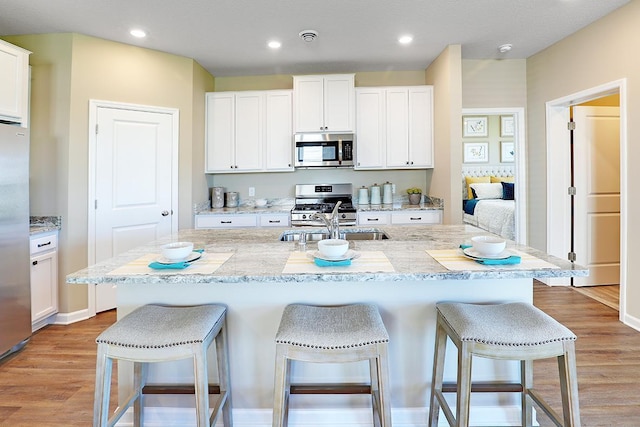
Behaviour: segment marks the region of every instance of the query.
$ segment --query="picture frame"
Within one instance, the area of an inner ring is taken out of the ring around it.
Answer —
[[[502,163],[513,162],[515,161],[515,146],[514,142],[506,141],[501,141],[501,154],[500,158]]]
[[[488,116],[476,116],[474,117],[463,117],[463,137],[488,137]]]
[[[465,142],[464,145],[464,163],[480,163],[489,161],[489,142]]]
[[[515,133],[514,122],[514,116],[500,116],[500,137],[513,137]]]

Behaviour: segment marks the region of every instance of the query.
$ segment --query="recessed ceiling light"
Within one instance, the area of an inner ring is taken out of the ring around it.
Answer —
[[[498,47],[498,51],[501,53],[505,53],[510,51],[512,48],[513,47],[512,44],[503,44]]]
[[[405,35],[398,38],[398,42],[402,44],[408,44],[412,42],[413,38],[411,35]]]
[[[281,43],[278,41],[273,40],[268,42],[268,47],[273,49],[277,49],[281,47]]]
[[[137,38],[142,38],[146,37],[146,33],[144,30],[138,29],[132,29],[130,32],[131,35]]]

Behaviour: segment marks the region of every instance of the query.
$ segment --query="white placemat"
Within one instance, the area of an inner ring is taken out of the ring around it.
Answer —
[[[508,250],[513,254],[521,257],[521,262],[518,264],[494,265],[484,265],[464,256],[460,249],[448,249],[446,250],[426,250],[428,254],[447,269],[452,271],[485,270],[497,270],[501,269],[510,270],[550,269],[559,269],[560,267],[538,258],[532,255],[511,249]]]
[[[283,270],[283,274],[310,273],[316,274],[319,273],[364,273],[391,272],[395,271],[392,265],[386,256],[383,251],[358,251],[360,256],[358,258],[351,260],[351,265],[345,266],[333,266],[321,267],[316,265],[311,255],[315,251],[308,251],[306,252],[295,252],[291,253]]]
[[[147,265],[159,258],[161,254],[148,254],[137,259],[129,263],[111,271],[107,275],[148,275],[195,274],[210,274],[214,272],[232,256],[234,252],[228,253],[205,252],[200,259],[193,262],[187,267],[183,269],[152,269]]]

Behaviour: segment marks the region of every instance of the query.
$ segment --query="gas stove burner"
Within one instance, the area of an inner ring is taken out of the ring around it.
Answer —
[[[296,185],[296,203],[294,207],[291,211],[291,224],[294,226],[323,226],[324,222],[320,219],[313,218],[314,214],[330,214],[339,200],[341,204],[338,208],[339,225],[356,225],[356,210],[353,205],[352,200],[352,184],[305,184],[301,185]]]

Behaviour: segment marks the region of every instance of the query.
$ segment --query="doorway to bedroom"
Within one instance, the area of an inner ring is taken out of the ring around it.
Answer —
[[[526,207],[526,174],[525,125],[524,108],[467,108],[462,110],[462,157],[461,176],[463,192],[461,196],[461,214],[464,222],[523,244],[527,244]]]

